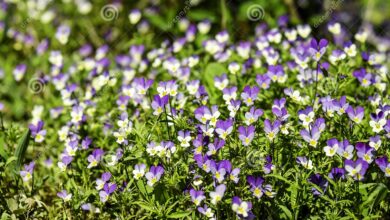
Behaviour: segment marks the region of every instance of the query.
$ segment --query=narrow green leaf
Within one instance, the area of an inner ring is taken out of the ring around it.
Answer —
[[[30,140],[30,137],[31,131],[28,129],[24,134],[20,140],[17,147],[15,153],[16,158],[17,156],[17,168],[19,168],[22,163],[25,156],[26,151]]]
[[[192,213],[188,211],[186,212],[176,212],[171,214],[166,217],[168,218],[177,219],[185,217],[191,214]]]

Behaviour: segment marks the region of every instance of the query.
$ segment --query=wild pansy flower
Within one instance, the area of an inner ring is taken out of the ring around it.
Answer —
[[[326,51],[326,48],[328,44],[328,41],[325,39],[321,39],[318,43],[317,40],[313,38],[311,41],[309,51],[313,59],[317,62],[319,61]]]
[[[239,65],[237,62],[233,62],[228,65],[228,69],[231,74],[236,75],[241,69],[240,63]]]
[[[356,180],[360,180],[359,181],[364,179],[364,176],[369,166],[369,164],[364,160],[360,158],[355,161],[351,160],[346,160],[344,161],[345,169],[348,173],[348,175],[352,177]]]
[[[211,208],[210,208],[205,204],[202,208],[200,205],[197,210],[202,214],[206,216],[206,217],[210,219],[214,219],[214,214]]]
[[[213,175],[213,177],[219,182],[217,183],[221,183],[225,178],[226,172],[227,174],[227,169],[231,168],[231,165],[229,161],[225,160],[222,160],[224,161],[220,161],[218,164],[212,163],[210,165],[210,170]]]
[[[99,213],[102,211],[99,208],[94,206],[93,204],[89,203],[85,203],[81,205],[81,209],[85,211],[90,211],[92,213]]]
[[[332,168],[328,175],[329,178],[333,180],[345,179],[345,170],[343,168],[339,168],[335,167],[337,168]]]
[[[209,156],[211,156],[217,154],[218,150],[222,148],[225,144],[225,141],[221,139],[215,138],[213,143],[209,143],[208,146],[208,150],[206,154]]]
[[[152,187],[153,186],[159,181],[164,172],[164,168],[162,166],[158,165],[159,166],[151,166],[149,172],[146,173],[145,176],[148,181],[147,184]]]
[[[154,81],[150,79],[140,78],[135,78],[134,80],[135,86],[137,93],[137,94],[141,95],[145,95],[149,89],[152,85]]]
[[[295,90],[291,88],[288,88],[284,89],[284,94],[285,94],[291,98],[294,99],[292,100],[299,103],[302,102],[304,100],[299,91],[297,90]]]
[[[251,46],[251,42],[239,42],[237,46],[236,47],[237,54],[244,59],[248,59],[250,54]]]
[[[100,201],[103,203],[105,203],[108,199],[111,194],[117,189],[117,184],[113,183],[105,183],[102,191],[99,192]]]
[[[267,185],[263,186],[264,180],[262,177],[248,176],[247,177],[247,183],[250,185],[251,189],[250,189],[253,193],[254,196],[259,199],[265,194],[270,197],[272,198],[274,195],[274,193],[272,191],[272,187],[269,185]]]
[[[63,25],[59,26],[56,32],[55,36],[58,41],[63,45],[64,45],[68,42],[68,38],[70,34],[71,29],[70,28],[70,27],[66,25]]]
[[[25,74],[27,69],[27,65],[23,64],[19,64],[21,65],[17,65],[13,71],[13,73],[15,81],[21,81]]]
[[[375,135],[377,136],[371,137],[369,139],[369,146],[373,148],[374,148],[377,152],[380,147],[382,143],[381,138],[379,135]]]
[[[359,124],[362,120],[364,116],[364,108],[360,106],[356,107],[355,109],[351,106],[349,106],[347,110],[347,114],[350,119],[356,123]]]
[[[65,190],[63,190],[59,192],[58,191],[57,196],[62,199],[63,199],[64,202],[67,202],[71,200],[72,196],[73,195],[69,193],[68,195],[68,192]]]
[[[318,142],[319,139],[321,134],[317,126],[312,126],[311,130],[309,131],[305,129],[301,130],[300,133],[302,137],[310,146],[315,147],[317,146]]]
[[[84,110],[83,107],[79,106],[75,106],[72,108],[71,115],[71,119],[72,123],[77,124],[83,121],[84,119],[85,121],[85,117],[83,111]]]
[[[318,173],[316,174],[312,174],[308,180],[310,182],[316,185],[325,193],[326,189],[328,185],[328,181],[319,174]],[[313,187],[312,186],[311,192],[312,190],[313,195],[318,196],[322,194],[317,188]]]
[[[333,100],[333,105],[336,110],[337,111],[339,115],[341,115],[345,113],[346,113],[347,110],[349,106],[349,104],[350,103],[346,102],[346,96],[342,96],[341,98],[340,96],[340,100]]]
[[[226,190],[226,185],[222,184],[220,185],[219,185],[215,187],[215,191],[210,192],[209,194],[211,199],[211,203],[214,205],[215,205],[220,201],[221,201],[223,197]]]
[[[123,149],[121,148],[117,148],[114,154],[113,153],[109,154],[105,157],[106,162],[106,166],[115,166],[118,162],[123,156]]]
[[[198,129],[201,130],[203,135],[205,136],[212,137],[210,138],[214,137],[214,130],[215,130],[213,126],[209,123],[204,124],[206,125],[198,125]]]
[[[125,111],[127,108],[128,103],[130,99],[130,97],[129,96],[121,95],[116,102],[118,106],[118,107],[121,111]]]
[[[365,161],[370,164],[373,160],[373,154],[374,148],[371,148],[368,144],[360,142],[358,142],[355,147],[357,151],[357,156]]]
[[[275,169],[275,165],[272,164],[272,157],[269,155],[267,155],[265,159],[266,163],[264,164],[263,169],[262,169],[265,174],[268,174]]]
[[[188,82],[187,82],[186,86],[187,90],[188,91],[190,95],[195,95],[198,89],[199,89],[200,81],[201,80],[193,80]]]
[[[302,165],[305,168],[310,170],[313,169],[313,165],[311,160],[306,158],[305,156],[300,156],[302,157],[297,157],[296,160],[297,163]]]
[[[221,74],[223,75],[214,77],[214,85],[217,89],[222,90],[224,90],[227,86],[229,83],[229,81],[226,74]]]
[[[217,41],[212,39],[208,40],[207,40],[202,43],[203,46],[205,51],[210,54],[213,55],[217,54],[223,51],[223,45]]]
[[[112,175],[110,174],[112,173],[106,172],[101,175],[101,178],[96,179],[95,184],[96,182],[96,190],[100,190],[104,188],[104,186],[110,179]]]
[[[158,95],[155,95],[151,104],[153,111],[154,109],[153,115],[159,116],[164,110],[166,105],[169,103],[169,96],[167,95],[162,97]]]
[[[327,141],[327,146],[324,147],[324,150],[326,154],[326,156],[332,157],[333,156],[337,153],[339,146],[339,142],[336,138],[332,138]]]
[[[354,146],[350,144],[348,140],[347,141],[346,139],[341,142],[339,142],[339,146],[337,152],[338,155],[347,159],[352,159],[354,150]]]
[[[223,99],[225,100],[226,104],[229,104],[231,99],[236,99],[237,95],[237,87],[233,86],[235,87],[228,87],[224,89],[223,89],[222,93],[223,91]]]
[[[336,49],[335,51],[334,49],[329,57],[329,61],[334,65],[336,65],[338,61],[342,60],[346,58],[346,54],[342,50]]]
[[[344,52],[350,57],[355,57],[357,53],[356,46],[356,45],[350,42],[348,42],[344,44]]]
[[[57,164],[61,171],[64,172],[67,168],[69,164],[73,161],[73,157],[71,156],[66,155],[62,155],[61,158],[61,162],[60,160]]]
[[[240,126],[238,129],[239,134],[239,138],[244,146],[248,146],[250,144],[254,137],[255,133],[255,127],[253,126],[244,127],[246,126]]]
[[[67,155],[71,156],[75,156],[78,149],[78,140],[68,140],[66,144],[65,151],[67,154]]]
[[[232,99],[228,104],[229,116],[233,118],[234,118],[241,105],[241,101],[240,100],[236,100]]]
[[[244,103],[248,106],[249,106],[253,105],[255,100],[257,100],[257,96],[259,92],[259,91],[258,87],[254,86],[255,87],[246,86],[245,87],[242,93],[241,92],[241,97]]]
[[[144,176],[145,175],[146,165],[144,164],[136,164],[133,171],[134,178],[137,180]]]
[[[366,72],[366,69],[362,68],[358,70],[356,70],[353,72],[353,76],[356,78],[357,78],[363,87],[367,87],[371,85],[373,82],[373,75],[369,73]]]
[[[190,192],[191,199],[193,203],[197,206],[199,206],[202,201],[203,200],[207,197],[204,196],[204,192],[201,190],[198,191],[194,189],[191,189]]]
[[[122,129],[118,129],[120,130],[113,132],[113,136],[117,138],[116,142],[119,144],[122,144],[127,145],[128,142],[126,138],[127,136],[126,131]]]
[[[383,129],[383,127],[386,123],[387,122],[383,112],[381,111],[378,113],[377,114],[373,113],[370,115],[371,119],[371,122],[370,120],[369,124],[372,128],[374,133],[380,133]]]
[[[169,80],[171,81],[164,82],[160,82],[157,88],[158,94],[159,92],[160,97],[167,96],[165,95],[173,96],[173,97],[177,95],[178,85],[177,85],[175,80]]]
[[[284,70],[282,65],[270,65],[266,74],[272,81],[272,82],[276,82],[277,81],[281,83],[282,83],[286,80],[285,79],[286,74],[285,76]]]
[[[387,157],[386,156],[382,156],[375,160],[375,162],[378,166],[384,173],[386,177],[390,177],[390,164]]]
[[[96,149],[91,153],[93,154],[89,155],[87,159],[88,159],[89,164],[87,168],[89,169],[93,167],[96,167],[100,161],[101,161],[104,154],[104,151],[101,149]]]
[[[259,117],[261,117],[263,114],[263,110],[261,109],[256,109],[255,107],[251,107],[249,111],[245,113],[245,124],[248,125],[249,125],[257,121]]]
[[[161,144],[156,146],[156,150],[159,157],[162,157],[167,156],[165,157],[170,158],[172,153],[176,152],[176,148],[173,142],[171,141],[162,141],[159,143]]]
[[[35,142],[40,143],[45,139],[46,134],[46,130],[43,129],[44,123],[43,121],[39,121],[35,124],[37,125],[31,124],[30,123],[29,128],[31,132],[32,137],[34,138]]]
[[[264,131],[266,134],[267,138],[271,141],[274,139],[279,132],[280,130],[281,122],[278,120],[276,120],[272,123],[269,119],[265,119],[264,122]]]
[[[313,122],[315,115],[315,114],[312,107],[307,107],[307,108],[303,110],[299,110],[298,113],[298,117],[302,123],[305,128],[308,128],[309,124]]]
[[[251,212],[252,207],[252,203],[251,202],[243,201],[237,196],[234,196],[232,200],[232,210],[241,218],[246,218],[251,215],[253,215]]]
[[[215,130],[219,137],[225,140],[229,134],[231,134],[233,130],[233,121],[232,119],[229,119],[225,120],[218,120],[216,124],[216,128]]]
[[[192,139],[190,133],[190,131],[185,131],[181,130],[178,132],[178,136],[177,138],[180,143],[180,146],[184,147],[188,147],[190,146],[190,142]]]
[[[31,178],[32,180],[33,170],[34,172],[35,162],[33,161],[28,164],[24,165],[24,170],[20,171],[20,174],[24,182],[26,182],[30,180]]]
[[[260,88],[265,89],[265,90],[269,88],[271,83],[271,79],[267,74],[261,75],[258,74],[256,77],[256,82],[259,86]]]
[[[334,115],[334,111],[338,110],[337,109],[337,107],[333,105],[334,101],[330,96],[327,96],[322,98],[321,97],[320,101],[322,105],[322,109],[324,113],[325,112],[328,117],[333,117]]]

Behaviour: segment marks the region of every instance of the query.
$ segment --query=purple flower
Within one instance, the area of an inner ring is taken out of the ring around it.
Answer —
[[[198,209],[197,210],[202,214],[211,219],[214,218],[214,213],[213,213],[211,208],[209,208],[206,204],[202,207],[198,207]]]
[[[159,115],[164,111],[165,107],[168,103],[169,101],[169,97],[168,95],[161,97],[159,95],[155,95],[154,98],[154,99],[151,104],[152,107],[154,111],[153,114],[154,115],[158,116]]]
[[[178,85],[177,85],[175,80],[169,80],[171,81],[164,82],[160,82],[157,88],[158,94],[159,92],[160,97],[163,97],[167,95],[172,96],[174,96],[173,97],[177,95]]]
[[[250,144],[254,137],[255,133],[255,127],[253,126],[244,127],[246,126],[241,126],[238,128],[239,134],[239,138],[244,146],[248,146]]]
[[[70,163],[73,161],[73,157],[68,155],[62,155],[61,158],[61,162],[60,160],[57,164],[61,171],[65,171]]]
[[[145,174],[146,179],[148,180],[147,184],[150,186],[152,186],[157,183],[160,179],[164,172],[164,168],[162,166],[158,165],[159,166],[151,166],[149,172]]]
[[[192,139],[190,133],[190,131],[186,131],[180,130],[178,133],[178,134],[177,138],[180,143],[180,147],[181,146],[186,148],[190,146],[190,142]]]
[[[98,165],[98,164],[101,160],[103,155],[104,155],[104,151],[101,149],[96,149],[91,153],[93,154],[89,155],[87,159],[89,163],[88,167],[87,167],[88,169],[94,167]]]
[[[321,39],[318,43],[317,40],[313,38],[311,41],[311,45],[310,46],[309,51],[313,59],[317,62],[318,62],[326,51],[326,48],[328,44],[328,41],[325,39]]]
[[[72,196],[72,194],[68,194],[66,190],[63,190],[59,192],[58,191],[57,196],[62,199],[63,199],[64,202],[67,202],[71,200]]]
[[[354,146],[350,144],[348,140],[347,141],[346,139],[341,142],[339,142],[339,147],[337,151],[337,154],[347,159],[352,159],[354,150]]]
[[[385,174],[386,177],[390,177],[390,164],[387,157],[386,156],[382,156],[375,160],[375,162],[379,167]]]
[[[374,148],[377,152],[380,147],[382,143],[381,138],[379,135],[375,135],[377,136],[371,137],[369,139],[369,146],[373,148]]]
[[[298,112],[298,116],[300,120],[303,124],[303,126],[307,128],[310,123],[313,122],[315,115],[312,107],[307,107],[307,108],[303,110],[299,110]]]
[[[33,171],[35,166],[35,162],[33,161],[31,162],[27,165],[28,164],[24,165],[24,170],[20,171],[20,174],[24,182],[25,182],[29,181],[32,177]]]
[[[81,146],[82,144],[82,149],[88,149],[91,143],[92,143],[92,139],[88,138],[90,137],[85,137],[82,141]]]
[[[347,114],[350,119],[356,123],[359,124],[362,120],[364,116],[364,108],[359,106],[355,109],[351,106],[349,106],[347,110]]]
[[[371,153],[375,150],[368,145],[368,144],[360,142],[358,142],[355,147],[357,151],[357,154],[358,158],[362,159],[368,163],[370,164],[373,160],[373,153]]]
[[[266,163],[263,167],[263,172],[266,174],[272,173],[270,172],[275,169],[275,167],[272,163],[272,157],[269,155],[267,155],[265,161],[266,159]]]
[[[154,81],[149,79],[141,78],[135,78],[134,80],[135,86],[137,93],[137,94],[141,95],[145,95],[150,87],[151,87]]]
[[[283,79],[285,75],[282,65],[270,65],[266,74],[272,81],[273,82],[279,81],[283,81]]]
[[[226,185],[222,184],[220,185],[219,185],[214,189],[216,190],[209,193],[211,199],[211,203],[215,205],[220,201],[221,201],[223,197],[226,190]]]
[[[14,77],[16,81],[20,81],[24,76],[26,72],[27,68],[27,65],[23,64],[21,64],[16,66],[13,72]]]
[[[345,179],[345,170],[343,168],[339,168],[335,167],[337,168],[332,168],[330,174],[329,172],[328,177],[332,179],[333,180]]]
[[[312,161],[309,159],[308,159],[304,156],[302,157],[297,157],[296,160],[297,163],[300,164],[305,168],[310,170],[313,169]]]
[[[356,78],[357,78],[363,87],[366,87],[372,84],[373,82],[373,75],[369,73],[366,73],[366,69],[362,68],[358,70],[356,70],[353,72],[353,76]]]
[[[144,164],[136,164],[133,171],[134,178],[137,180],[144,176],[145,175],[146,165]]]
[[[369,164],[365,161],[362,159],[360,158],[355,161],[349,160],[348,159],[344,161],[344,167],[346,171],[347,171],[349,176],[353,177],[355,180],[359,180],[359,181],[364,179],[364,176],[369,166]]]
[[[245,114],[245,124],[248,125],[249,125],[257,121],[259,117],[261,117],[263,114],[263,110],[261,109],[255,109],[255,107],[251,107],[251,109],[247,112]]]
[[[199,206],[202,201],[203,200],[207,197],[204,196],[204,192],[201,190],[198,191],[194,189],[191,189],[190,192],[191,199],[193,203],[197,206]]]
[[[117,189],[117,184],[113,183],[105,183],[104,186],[103,190],[99,192],[100,201],[103,203],[105,203],[108,199],[111,194]]]
[[[316,174],[311,175],[308,181],[316,185],[324,192],[325,192],[328,185],[328,181],[319,174],[318,173]],[[318,189],[314,187],[310,190],[312,190],[312,193],[316,196],[320,196],[318,195],[324,194],[318,190]]]
[[[347,110],[349,106],[349,103],[346,102],[346,96],[343,96],[339,99],[341,100],[333,100],[333,105],[337,111],[339,115],[341,115],[345,113],[346,113]]]
[[[222,148],[225,144],[225,141],[222,139],[215,138],[214,141],[214,143],[209,143],[208,146],[208,150],[206,154],[209,156],[211,156],[217,154],[218,150]]]
[[[339,146],[339,142],[336,138],[332,138],[327,141],[327,146],[324,147],[324,150],[326,154],[326,156],[332,157],[333,156],[337,153]]]
[[[96,189],[99,190],[103,189],[105,184],[109,181],[111,177],[111,173],[107,172],[106,172],[102,174],[101,178],[96,179]]]
[[[247,106],[251,106],[253,105],[255,100],[257,100],[257,96],[259,92],[259,88],[255,86],[251,88],[250,86],[245,86],[245,87],[242,94],[241,93],[241,97],[243,101]]]
[[[38,121],[36,125],[32,124],[29,125],[29,128],[31,132],[32,137],[34,137],[36,142],[39,143],[41,143],[44,139],[46,135],[46,130],[43,129],[44,123],[43,121]]]
[[[265,118],[264,125],[264,130],[268,139],[272,141],[276,136],[278,134],[280,130],[281,122],[279,120],[275,120],[273,124],[272,124],[270,120],[266,119]]]
[[[225,140],[229,134],[231,134],[233,130],[233,121],[232,119],[231,119],[224,120],[218,120],[216,124],[216,128],[215,130],[219,137]]]
[[[305,129],[301,130],[300,133],[302,137],[310,146],[315,147],[317,146],[318,142],[319,139],[321,134],[317,126],[313,126],[310,131],[309,131]]]
[[[125,111],[127,107],[128,103],[130,99],[130,97],[129,96],[125,96],[121,95],[117,101],[118,102],[116,102],[119,107],[119,108],[121,111]]]
[[[264,179],[262,177],[248,176],[247,177],[247,183],[250,185],[251,189],[250,189],[253,193],[254,196],[259,199],[262,197],[265,191],[263,188]]]
[[[270,87],[271,79],[267,74],[263,74],[265,75],[257,75],[256,78],[256,82],[259,86],[260,88],[264,89],[268,89]]]
[[[385,117],[384,112],[380,111],[377,114],[373,113],[370,115],[371,119],[371,122],[370,120],[369,124],[372,128],[374,133],[380,133],[383,129],[387,122]]]
[[[252,215],[251,211],[252,207],[252,203],[251,202],[243,201],[237,196],[234,196],[232,200],[232,210],[241,218],[246,218],[251,215]]]

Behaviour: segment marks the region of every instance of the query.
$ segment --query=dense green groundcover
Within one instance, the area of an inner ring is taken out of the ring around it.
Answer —
[[[54,2],[42,1],[0,1],[0,83],[0,219],[390,219],[390,135],[389,40],[377,37],[367,25],[353,32],[331,17],[329,11],[312,25],[301,23],[291,1],[257,1],[251,2],[221,1],[206,8],[198,8],[202,1],[170,2],[175,11],[157,1],[141,1],[127,4],[121,1],[92,3],[86,0]]]

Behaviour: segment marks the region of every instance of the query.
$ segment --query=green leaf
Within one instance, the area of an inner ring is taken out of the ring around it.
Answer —
[[[24,134],[23,136],[20,140],[15,152],[15,156],[17,157],[17,168],[19,168],[22,163],[25,156],[26,151],[30,140],[30,136],[31,132],[29,128]]]
[[[288,219],[293,219],[292,213],[291,212],[286,206],[280,205],[279,204],[279,209],[280,207]]]
[[[361,209],[366,208],[367,208],[368,205],[370,208],[371,209],[376,206],[379,205],[380,202],[386,198],[388,191],[387,187],[382,183],[379,183],[374,189],[370,191],[368,198],[360,205]]]
[[[8,158],[8,156],[5,150],[5,146],[4,139],[1,135],[0,140],[0,156],[4,158],[6,161]]]
[[[187,211],[188,212],[178,211],[180,212],[176,212],[171,214],[165,217],[169,218],[176,219],[177,219],[185,217],[191,214],[191,212]]]
[[[138,205],[141,207],[141,208],[147,211],[154,213],[156,213],[156,211],[154,207],[155,206],[153,206],[150,204],[145,202],[139,201],[137,202],[132,203]]]

